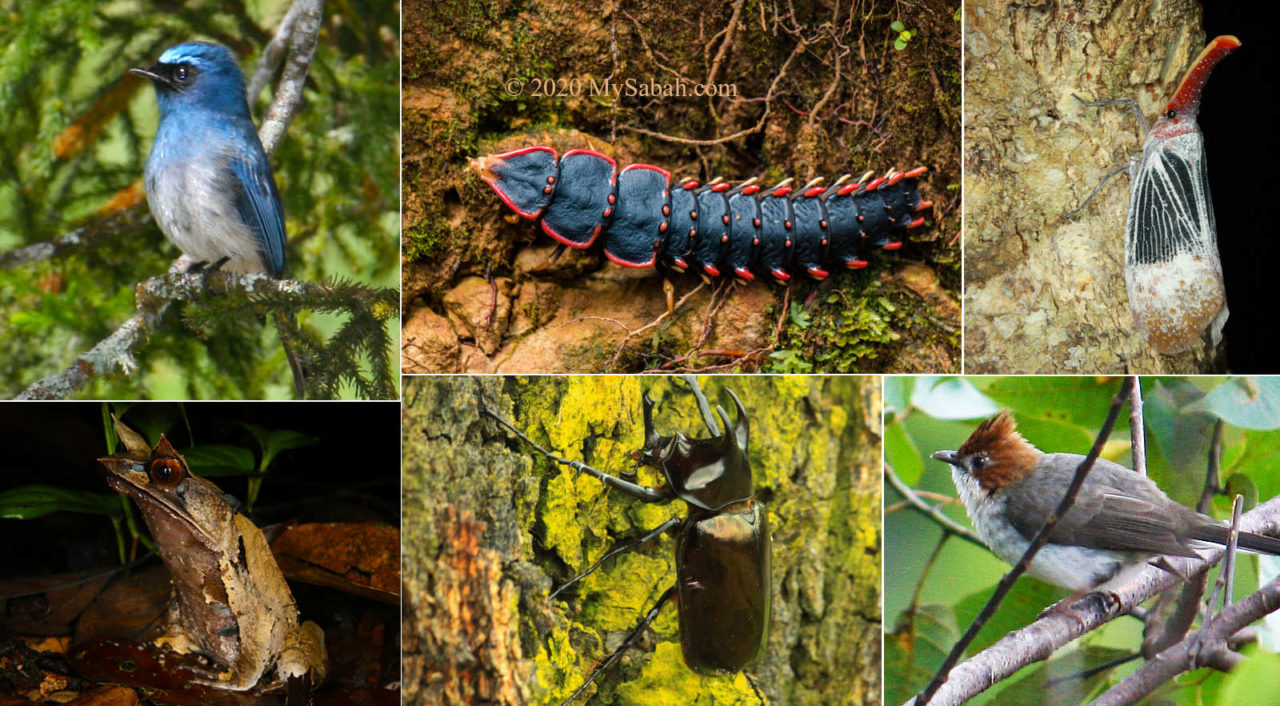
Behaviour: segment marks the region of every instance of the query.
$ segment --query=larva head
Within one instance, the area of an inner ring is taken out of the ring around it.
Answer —
[[[1183,79],[1178,89],[1152,129],[1152,133],[1161,138],[1167,138],[1195,130],[1195,123],[1199,108],[1202,90],[1210,74],[1219,61],[1241,45],[1235,36],[1225,35],[1214,38],[1199,55]]]

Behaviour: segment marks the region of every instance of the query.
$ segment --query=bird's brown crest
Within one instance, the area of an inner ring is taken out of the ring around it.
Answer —
[[[1016,428],[1016,422],[1008,410],[1003,410],[995,416],[982,422],[963,443],[957,453],[961,458],[986,453],[988,462],[972,473],[984,488],[990,490],[1002,487],[1022,479],[1032,470],[1038,461],[1041,452],[1023,438]]]

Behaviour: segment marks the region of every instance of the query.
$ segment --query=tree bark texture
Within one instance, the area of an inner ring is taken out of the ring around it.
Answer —
[[[591,565],[614,545],[688,512],[683,501],[654,505],[633,501],[589,476],[554,466],[488,418],[480,419],[477,398],[483,394],[488,406],[551,451],[616,475],[636,466],[629,454],[643,443],[642,391],[656,399],[655,424],[660,432],[708,436],[684,381],[658,377],[492,378],[431,377],[406,382],[404,414],[404,692],[407,703],[560,703],[608,655],[675,579],[674,540],[664,535],[637,552],[617,557],[552,601],[547,593]],[[757,500],[766,505],[772,530],[772,622],[764,657],[748,670],[771,703],[880,703],[880,386],[875,377],[703,377],[702,388],[712,403],[726,404],[723,387],[739,394],[751,423],[750,456]],[[592,703],[758,703],[744,674],[703,678],[682,663],[675,605],[667,605],[639,643],[587,691]],[[654,487],[664,484],[655,471],[641,469],[638,483]]]
[[[1130,185],[1125,174],[1115,176],[1080,215],[1069,221],[1062,216],[1078,206],[1109,171],[1141,152],[1143,136],[1131,109],[1084,107],[1072,94],[1088,99],[1135,98],[1149,119],[1165,106],[1186,70],[1205,44],[1200,7],[1190,0],[1126,0],[1051,2],[983,0],[966,5],[966,276],[965,347],[967,372],[1066,374],[1115,373],[1193,373],[1223,370],[1222,350],[1210,346],[1169,357],[1155,353],[1135,327],[1124,284],[1124,233]]]
[[[959,247],[950,242],[959,230],[959,17],[956,0],[893,3],[886,0],[688,3],[619,1],[587,6],[555,0],[413,2],[404,8],[404,316],[403,369],[409,373],[456,372],[534,373],[639,371],[667,364],[677,372],[772,370],[776,372],[956,372],[959,368]],[[648,163],[671,171],[673,180],[740,182],[755,176],[765,188],[792,177],[797,188],[812,179],[929,167],[921,182],[922,198],[934,200],[923,227],[908,232],[901,250],[867,252],[867,269],[829,268],[833,275],[820,285],[798,272],[786,288],[758,281],[735,287],[725,275],[700,288],[697,274],[672,276],[675,300],[690,297],[669,316],[663,276],[609,264],[597,247],[552,258],[556,244],[533,222],[514,217],[487,185],[466,169],[469,159],[538,144],[603,151],[619,164]],[[688,95],[645,95],[648,86],[680,84]],[[695,96],[693,86],[733,87],[735,95]],[[894,47],[902,32],[912,33],[901,49]]]

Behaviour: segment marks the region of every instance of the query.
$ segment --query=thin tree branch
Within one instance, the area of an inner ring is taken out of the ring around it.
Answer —
[[[907,503],[940,525],[944,532],[969,541],[986,549],[986,545],[973,530],[957,523],[936,507],[926,502],[899,478],[891,465],[885,461],[884,466],[884,475],[889,482],[904,498]]]
[[[276,279],[260,274],[240,274],[217,272],[210,274],[185,272],[182,268],[186,263],[185,256],[176,261],[167,274],[148,279],[139,284],[136,291],[137,311],[115,331],[87,352],[79,356],[63,371],[32,383],[15,399],[62,399],[71,395],[92,379],[105,376],[132,375],[138,367],[134,354],[162,318],[172,302],[180,300],[191,301],[206,298],[211,294],[237,293],[252,297],[271,295],[296,303],[296,309],[330,299],[335,286],[302,281]],[[370,297],[378,296],[377,290],[370,290]]]
[[[1238,653],[1229,652],[1227,642],[1236,632],[1280,608],[1280,579],[1274,579],[1239,603],[1228,607],[1196,633],[1162,653],[1106,692],[1094,702],[1094,706],[1117,706],[1134,703],[1153,692],[1156,688],[1184,672],[1219,661],[1236,662],[1240,657]],[[1261,507],[1248,514],[1255,515]]]
[[[288,57],[272,103],[265,116],[259,131],[261,142],[268,155],[272,154],[301,102],[302,92],[314,54],[320,29],[322,25],[322,0],[296,0],[295,5],[299,7]],[[289,14],[293,14],[292,7]]]
[[[1084,601],[1046,611],[1032,624],[1008,634],[994,644],[955,667],[933,698],[934,705],[954,706],[974,697],[1028,665],[1049,658],[1055,650],[1115,618],[1129,613],[1153,596],[1175,585],[1181,580],[1177,575],[1150,565],[1139,573],[1134,580],[1114,590],[1116,602]],[[1241,517],[1241,531],[1275,535],[1280,532],[1280,498],[1275,498],[1256,507]],[[1218,562],[1226,551],[1223,547],[1214,546],[1200,551],[1202,559],[1167,557],[1168,561],[1185,576],[1197,576]],[[1252,600],[1253,596],[1230,609],[1235,612]],[[1253,620],[1246,620],[1240,626],[1249,624]]]
[[[1106,418],[1090,451],[1077,468],[1074,476],[1061,501],[1032,540],[1024,554],[1008,573],[1002,578],[993,594],[983,609],[956,643],[931,681],[914,701],[920,706],[929,703],[931,699],[948,679],[951,671],[986,622],[993,614],[1018,578],[1028,569],[1035,556],[1048,540],[1048,536],[1060,518],[1068,512],[1108,439],[1133,386],[1137,384],[1137,377],[1130,376],[1125,378],[1119,391],[1113,398]]]
[[[1143,402],[1140,384],[1135,383],[1131,388],[1128,402],[1130,406],[1130,430],[1132,457],[1134,466],[1133,470],[1145,476],[1147,472],[1145,445],[1145,430],[1143,414]]]

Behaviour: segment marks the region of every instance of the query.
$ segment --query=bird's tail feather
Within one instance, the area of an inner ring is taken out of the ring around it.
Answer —
[[[1280,555],[1280,539],[1248,532],[1239,532],[1237,542],[1239,548],[1251,551],[1276,555]],[[1229,528],[1224,525],[1208,525],[1194,529],[1191,536],[1195,539],[1212,542],[1224,545],[1228,543]]]

